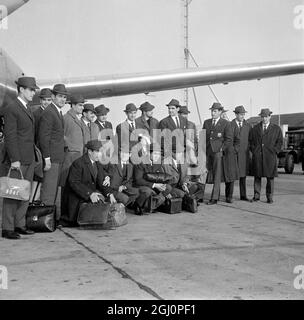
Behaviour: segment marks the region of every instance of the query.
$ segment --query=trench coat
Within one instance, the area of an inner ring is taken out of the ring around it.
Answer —
[[[250,130],[249,141],[250,149],[253,155],[252,164],[252,172],[253,176],[258,177],[265,177],[272,178],[277,176],[277,155],[282,148],[283,140],[283,136],[280,128],[278,125],[270,123],[265,133],[263,131],[262,122],[258,123],[260,124],[255,125],[251,131]]]

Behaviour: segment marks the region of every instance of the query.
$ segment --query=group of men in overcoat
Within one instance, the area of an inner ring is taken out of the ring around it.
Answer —
[[[13,169],[12,176],[17,177],[20,169],[25,179],[33,181],[34,175],[40,177],[41,185],[41,201],[47,205],[53,205],[57,195],[58,185],[62,185],[62,217],[57,217],[64,226],[75,226],[80,202],[87,201],[97,204],[101,201],[120,202],[133,208],[136,214],[143,215],[147,206],[154,211],[167,199],[174,197],[183,197],[187,194],[192,195],[202,202],[204,189],[201,183],[192,180],[187,171],[189,163],[180,163],[180,152],[183,160],[186,148],[192,149],[192,155],[197,155],[198,140],[195,125],[187,119],[189,111],[186,106],[181,106],[178,100],[172,99],[167,105],[169,115],[159,122],[153,116],[154,106],[147,101],[139,107],[142,113],[140,117],[136,116],[138,108],[132,103],[127,104],[125,108],[126,120],[116,127],[116,134],[118,141],[117,164],[104,165],[100,164],[100,151],[104,145],[101,141],[108,143],[114,139],[112,124],[107,121],[108,108],[102,105],[95,108],[93,104],[87,103],[81,95],[72,95],[69,100],[72,108],[63,116],[62,109],[67,102],[68,92],[64,84],[55,84],[52,90],[45,88],[40,91],[41,106],[32,112],[29,104],[38,88],[34,77],[21,77],[16,81],[18,97],[7,106],[3,112],[4,122],[5,156],[3,161],[4,167]],[[270,122],[272,112],[268,109],[262,109],[260,115],[262,121],[252,128],[244,118],[246,111],[242,105],[234,109],[236,117],[231,123],[223,118],[224,108],[220,103],[214,103],[211,107],[211,118],[205,121],[203,127],[206,131],[206,150],[208,175],[206,183],[213,183],[213,189],[208,205],[216,204],[219,199],[221,182],[225,182],[225,196],[228,203],[232,202],[234,185],[234,181],[239,180],[240,200],[249,201],[246,190],[246,178],[251,167],[251,173],[254,177],[254,198],[250,201],[260,201],[261,177],[267,177],[266,194],[268,203],[273,203],[274,178],[277,174],[277,155],[282,145],[282,133],[278,126]],[[2,237],[19,240],[21,234],[33,234],[25,226],[25,216],[29,202],[7,199],[3,201]],[[161,129],[161,132],[174,132],[174,137],[170,136],[172,147],[172,152],[168,157],[164,141],[168,137],[162,133],[160,146],[155,140],[154,129]],[[154,183],[147,180],[147,173],[164,172],[172,178],[162,183]],[[146,162],[137,164],[132,163],[131,150],[141,142],[142,149],[138,150]],[[43,160],[43,172],[37,164],[40,152]],[[141,129],[142,133],[135,135],[137,129]],[[190,136],[185,133],[190,130]]]

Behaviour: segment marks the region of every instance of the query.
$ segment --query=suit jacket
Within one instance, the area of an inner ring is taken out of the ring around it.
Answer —
[[[24,165],[28,165],[32,163],[35,159],[34,151],[35,143],[35,120],[30,108],[25,108],[21,102],[16,98],[9,104],[8,104],[4,110],[4,146],[6,155],[5,158],[10,162],[20,161]]]
[[[129,146],[129,151],[132,151],[133,146],[134,146],[138,143],[138,139],[136,139],[136,141],[131,140],[131,135],[133,130],[131,126],[129,124],[127,120],[126,120],[118,125],[117,125],[116,129],[116,133],[118,144],[118,150],[122,150],[122,146]],[[136,127],[135,130],[136,129],[140,129]],[[136,122],[135,125],[136,126]]]
[[[113,139],[114,134],[113,133],[113,127],[111,122],[107,121],[106,120],[103,127],[102,124],[97,120],[94,122],[97,124],[99,131],[99,138],[106,139]],[[101,132],[106,129],[111,130],[111,134],[105,137],[104,138],[101,134]]]
[[[275,124],[270,123],[265,133],[263,133],[262,121],[260,123],[254,126],[250,132],[249,137],[249,141],[250,149],[253,155],[252,163],[253,167],[252,170],[254,176],[259,177],[273,177],[277,176],[277,155],[282,148],[283,140],[282,132],[279,126]]]
[[[149,123],[147,121],[143,115],[139,117],[135,120],[136,124],[136,127],[139,128],[147,130],[151,138],[152,137],[153,139],[153,131],[154,129],[158,129],[159,125],[159,121],[156,119],[152,117],[150,118]]]
[[[185,134],[187,127],[187,119],[179,115],[178,117],[179,119],[180,127],[181,131],[179,131],[176,140],[174,137],[172,140],[172,151],[176,151],[178,145],[180,150],[183,150],[185,146]],[[159,129],[163,130],[166,129],[173,131],[177,128],[176,124],[170,115],[160,121],[159,125]],[[166,148],[163,144],[164,143],[162,140],[162,148]]]
[[[83,156],[74,161],[70,168],[68,177],[65,185],[61,204],[62,208],[61,210],[62,214],[61,219],[70,222],[76,222],[80,205],[83,202],[90,202],[90,195],[94,192],[100,192],[106,197],[108,193],[112,193],[112,189],[108,187],[103,186],[102,184],[106,175],[103,169],[103,166],[98,162],[96,162],[97,168],[97,176],[94,175],[93,167],[90,158],[86,152]]]
[[[99,129],[98,125],[94,122],[91,122],[89,128],[83,120],[80,121],[83,123],[84,133],[84,141],[85,145],[88,141],[98,139],[99,135]]]
[[[34,109],[32,109],[32,112],[34,116],[35,120],[35,142],[38,143],[38,139],[39,129],[40,119],[42,114],[44,110],[41,106],[39,106]]]
[[[123,185],[129,188],[133,186],[133,165],[129,163],[125,165],[123,169],[121,167],[121,163],[117,163],[119,164],[110,164],[109,171],[109,172],[111,179],[111,185],[110,185],[112,189],[118,191],[119,187]]]
[[[55,105],[52,102],[43,112],[40,119],[38,139],[39,146],[41,150],[43,158],[51,157],[51,162],[58,163],[62,163],[64,159],[64,121],[57,109]]]
[[[233,146],[233,135],[231,127],[229,121],[228,121],[224,119],[220,118],[217,123],[214,129],[212,127],[212,119],[205,120],[203,127],[203,129],[206,129],[206,151],[207,155],[208,155],[222,151],[225,151]]]
[[[82,121],[78,119],[76,114],[73,109],[70,109],[64,116],[64,134],[65,146],[68,150],[69,151],[76,151],[81,153],[81,155],[83,154],[85,141],[85,125]]]
[[[235,119],[231,121],[231,127],[233,132],[234,140],[233,144],[234,146],[235,151],[237,155],[239,174],[240,177],[245,177],[248,173],[249,175],[250,163],[249,139],[249,134],[251,130],[251,126],[245,119],[243,122],[242,128],[240,129],[236,120],[237,119]]]

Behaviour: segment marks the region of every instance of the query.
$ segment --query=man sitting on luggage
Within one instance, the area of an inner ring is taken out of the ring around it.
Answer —
[[[173,189],[171,194],[176,197],[180,197],[189,196],[199,202],[203,200],[205,186],[202,183],[193,181],[192,182],[191,177],[188,173],[188,164],[186,163],[186,159],[182,159],[185,161],[182,163],[177,159],[176,154],[172,152],[172,158],[166,158],[165,163],[170,162],[172,163],[166,167],[169,169],[168,173],[174,177],[173,182],[171,185]],[[184,203],[186,200],[184,197]]]
[[[109,164],[108,169],[109,174],[111,178],[110,186],[112,189],[114,195],[118,202],[122,202],[125,206],[129,206],[135,209],[135,214],[142,215],[142,210],[137,201],[138,195],[139,197],[139,192],[138,188],[133,187],[133,164],[129,162],[130,156],[129,152],[120,151],[117,164]]]
[[[66,182],[61,202],[61,214],[60,225],[68,227],[73,227],[77,226],[77,219],[80,206],[82,202],[92,203],[98,205],[108,200],[111,203],[117,203],[113,193],[114,191],[110,186],[110,179],[105,172],[103,167],[99,162],[99,155],[102,144],[99,140],[91,140],[86,144],[87,152],[82,156],[74,161],[71,166],[69,172]]]
[[[161,205],[165,202],[166,198],[170,198],[173,196],[171,194],[172,188],[169,183],[171,181],[167,181],[163,183],[157,183],[153,182],[146,177],[148,173],[165,173],[167,171],[161,161],[161,151],[156,149],[152,149],[150,154],[151,160],[149,164],[142,163],[134,166],[134,172],[135,184],[139,189],[140,195],[137,201],[139,205],[143,208],[143,212],[146,213],[150,211],[155,210]],[[153,199],[152,204],[148,203]]]

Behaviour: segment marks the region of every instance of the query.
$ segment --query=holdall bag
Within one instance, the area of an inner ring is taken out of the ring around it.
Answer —
[[[111,204],[107,222],[110,226],[115,227],[117,227],[125,225],[128,223],[126,214],[125,207],[122,203],[113,203],[115,204]]]
[[[45,205],[40,201],[35,201],[29,205],[26,215],[26,227],[31,230],[37,232],[54,232],[56,229],[56,205]]]
[[[110,203],[102,203],[104,202],[92,203],[84,202],[80,204],[80,207],[78,212],[77,223],[81,226],[103,225],[103,224],[107,223],[108,217],[110,210]]]
[[[31,182],[27,180],[24,179],[22,172],[20,168],[16,169],[20,172],[21,178],[22,179],[12,178],[10,176],[12,168],[10,168],[8,172],[8,176],[0,177],[0,197],[13,199],[23,201],[28,201],[30,197],[31,191]]]
[[[144,178],[150,182],[157,183],[165,183],[171,180],[172,178],[172,176],[170,174],[162,172],[158,172],[152,173],[146,173],[144,174]]]
[[[182,209],[193,213],[196,213],[198,210],[196,197],[192,195],[186,194],[185,195],[183,198],[182,205]]]
[[[179,213],[182,211],[182,198],[173,198],[169,199],[166,199],[165,203],[159,207],[159,211],[170,214],[174,214]]]

